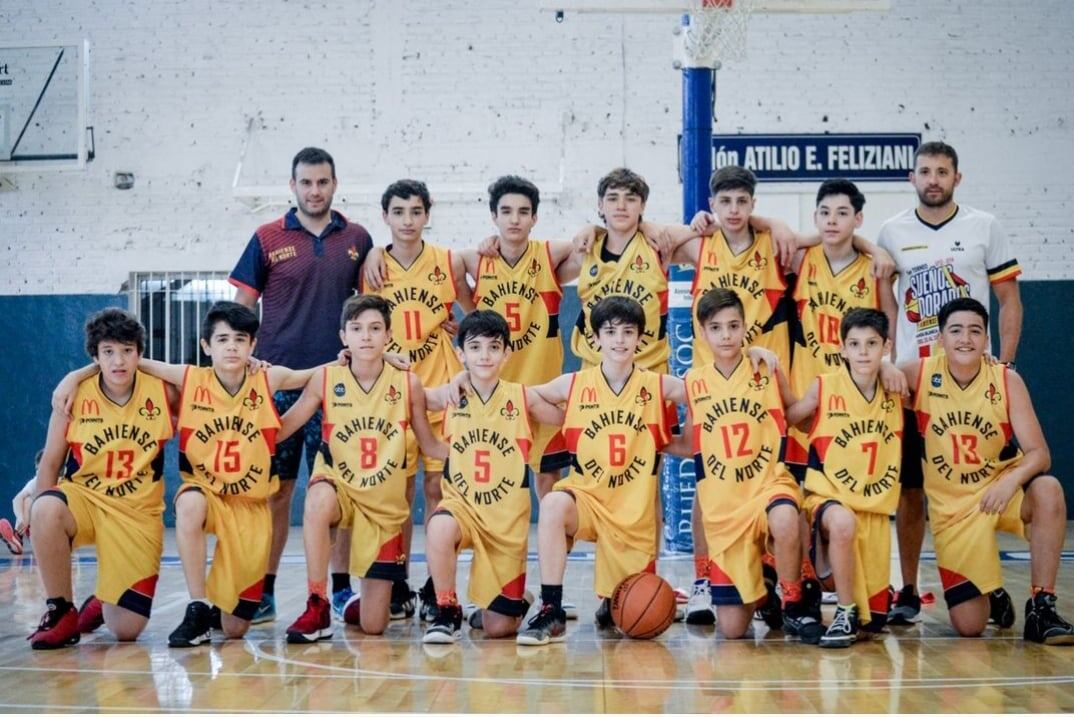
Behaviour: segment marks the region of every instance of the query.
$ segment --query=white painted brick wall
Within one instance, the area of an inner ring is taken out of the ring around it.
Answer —
[[[431,239],[450,245],[468,244],[491,230],[482,192],[459,190],[484,186],[499,173],[522,172],[549,190],[563,180],[559,200],[542,205],[539,236],[563,236],[584,220],[594,220],[595,182],[607,169],[623,163],[645,174],[653,188],[649,216],[674,219],[681,209],[674,148],[680,125],[680,75],[670,67],[670,16],[570,16],[560,25],[528,0],[321,3],[286,1],[3,0],[0,6],[0,45],[60,42],[87,36],[92,44],[92,123],[96,126],[97,158],[84,173],[17,176],[18,190],[0,193],[0,294],[115,293],[131,270],[230,269],[256,225],[282,212],[278,207],[256,214],[232,197],[231,182],[249,127],[252,132],[243,183],[285,186],[291,157],[304,144],[322,145],[335,155],[342,183],[379,188],[403,175],[424,178],[434,192],[461,194],[435,209]],[[1001,216],[1030,279],[1073,279],[1074,95],[1070,90],[1074,4],[1061,0],[1015,3],[1006,0],[894,1],[887,15],[754,17],[748,60],[729,64],[718,74],[718,132],[917,131],[955,144],[966,172],[958,199]],[[339,207],[385,241],[378,207],[353,201]],[[133,171],[137,187],[125,192],[111,188],[114,171]]]

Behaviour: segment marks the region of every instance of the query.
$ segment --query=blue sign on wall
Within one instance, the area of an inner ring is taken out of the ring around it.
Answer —
[[[760,182],[786,182],[819,181],[832,178],[845,178],[857,181],[904,181],[914,166],[913,156],[921,141],[921,135],[912,133],[886,134],[831,134],[811,135],[769,134],[713,135],[714,169],[734,165],[743,166],[753,171]]]

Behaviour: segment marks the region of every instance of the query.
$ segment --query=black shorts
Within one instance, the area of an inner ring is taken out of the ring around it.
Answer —
[[[923,437],[919,431],[914,411],[909,408],[903,408],[903,414],[904,424],[902,442],[902,455],[900,477],[900,483],[903,488],[916,489],[923,489],[923,471],[924,449]]]

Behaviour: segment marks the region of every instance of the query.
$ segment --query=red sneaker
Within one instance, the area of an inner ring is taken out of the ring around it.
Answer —
[[[90,595],[78,610],[78,629],[81,634],[86,634],[91,633],[100,627],[104,624],[103,610],[101,602],[94,595]]]
[[[355,625],[360,625],[360,595],[355,594],[346,603],[343,610],[343,619],[346,624]]]
[[[4,518],[0,520],[0,537],[6,545],[10,552],[15,555],[19,555],[23,554],[23,547],[21,537],[14,529],[8,519]]]
[[[27,638],[31,641],[31,649],[40,650],[55,649],[72,645],[79,643],[80,635],[78,628],[78,614],[73,605],[68,603],[66,608],[61,609],[50,606],[42,618],[37,630]]]
[[[287,642],[294,644],[304,644],[332,638],[332,620],[330,603],[324,598],[315,594],[309,596],[305,612],[286,630]]]

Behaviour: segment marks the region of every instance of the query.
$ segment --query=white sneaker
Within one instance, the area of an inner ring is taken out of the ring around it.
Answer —
[[[838,596],[836,592],[831,592],[823,591],[822,596],[821,603],[827,605],[834,605],[838,604]]]
[[[687,603],[685,620],[687,624],[700,625],[715,625],[716,617],[712,602],[710,584],[707,579],[702,578],[695,581]]]
[[[577,605],[570,602],[564,601],[560,604],[566,615],[566,620],[577,620],[579,616]]]

